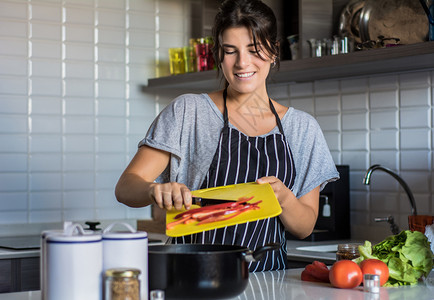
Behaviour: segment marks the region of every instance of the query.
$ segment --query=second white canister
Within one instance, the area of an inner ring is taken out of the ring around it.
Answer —
[[[103,248],[103,268],[105,272],[107,269],[122,268],[132,268],[139,269],[141,272],[139,277],[140,283],[140,291],[141,299],[144,300],[148,299],[148,237],[147,232],[137,231],[127,223],[114,223],[105,228],[102,234]],[[115,226],[120,227],[124,227],[124,231],[114,231]]]

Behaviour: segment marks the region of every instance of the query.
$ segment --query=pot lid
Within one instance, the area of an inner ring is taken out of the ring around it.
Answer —
[[[426,41],[429,31],[428,20],[422,6],[419,1],[409,0],[366,0],[360,15],[360,35],[363,42],[370,40],[377,40],[380,35],[386,38],[398,38],[401,44],[412,44]]]

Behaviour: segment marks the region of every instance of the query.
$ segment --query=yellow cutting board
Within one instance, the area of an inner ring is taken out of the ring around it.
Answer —
[[[255,197],[248,202],[252,203],[261,200],[263,201],[258,205],[261,209],[248,211],[228,220],[216,222],[200,225],[196,225],[197,222],[189,224],[179,224],[169,230],[166,229],[166,236],[176,237],[224,227],[268,218],[278,216],[282,211],[282,210],[273,190],[269,184],[258,184],[254,182],[237,184],[192,191],[192,196],[207,198],[216,198],[226,200],[237,200],[241,197]],[[185,211],[186,210],[171,210],[166,212],[166,224],[174,221],[175,216]],[[192,209],[200,206],[192,205]]]

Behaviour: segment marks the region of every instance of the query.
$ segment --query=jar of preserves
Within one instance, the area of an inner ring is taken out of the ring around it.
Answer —
[[[338,249],[336,253],[336,259],[337,261],[342,260],[352,260],[359,257],[360,255],[358,250],[359,244],[338,244]]]
[[[104,300],[140,300],[140,279],[139,281],[140,269],[120,268],[113,268],[105,271],[105,287]]]

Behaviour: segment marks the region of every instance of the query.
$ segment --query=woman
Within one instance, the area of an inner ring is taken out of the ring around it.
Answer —
[[[308,236],[312,231],[318,215],[319,193],[326,183],[338,179],[338,174],[321,131],[317,123],[310,115],[282,105],[270,99],[267,92],[266,79],[272,67],[278,64],[279,52],[277,37],[276,19],[271,9],[259,0],[230,0],[222,3],[220,10],[216,17],[213,31],[215,60],[226,81],[226,89],[208,94],[188,94],[178,97],[162,111],[152,124],[145,138],[140,142],[138,151],[120,178],[116,188],[117,200],[131,207],[140,207],[155,203],[161,208],[172,209],[191,208],[191,190],[253,181],[270,184],[282,208],[282,214],[277,217],[200,233],[174,239],[172,243],[206,243],[242,245],[253,249],[266,243],[277,242],[281,245],[280,250],[267,254],[266,258],[249,265],[249,271],[260,271],[286,268],[286,249],[285,230],[300,238]]]

